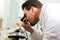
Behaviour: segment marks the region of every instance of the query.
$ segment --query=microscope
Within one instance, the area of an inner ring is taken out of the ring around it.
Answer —
[[[17,35],[11,35],[7,37],[10,38],[14,38],[14,40],[24,39],[28,40],[29,39],[24,36],[19,35],[19,31],[20,33],[24,33],[22,29],[20,28],[16,30],[15,29],[15,34]],[[23,24],[26,20],[26,16],[25,15],[20,19],[20,23],[22,26],[22,22]]]

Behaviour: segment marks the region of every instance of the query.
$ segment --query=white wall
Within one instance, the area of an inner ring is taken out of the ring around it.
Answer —
[[[4,17],[3,16],[3,12],[4,14],[3,10],[4,12],[4,0],[0,0],[0,16]]]
[[[38,0],[41,1],[43,3],[60,3],[60,0]]]

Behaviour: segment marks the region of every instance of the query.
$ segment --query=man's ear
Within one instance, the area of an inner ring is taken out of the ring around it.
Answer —
[[[29,11],[32,12],[33,12],[33,8],[31,7]]]
[[[32,8],[30,10],[33,12],[31,13],[35,13],[34,7],[30,7]]]

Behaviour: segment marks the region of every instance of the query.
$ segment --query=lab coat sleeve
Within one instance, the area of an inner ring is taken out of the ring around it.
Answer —
[[[31,36],[32,39],[35,40],[42,40],[42,33],[36,31],[35,30]]]
[[[46,26],[43,32],[44,33],[43,36],[42,40],[57,40],[57,34],[55,30],[55,27],[54,23],[50,22],[46,25]]]

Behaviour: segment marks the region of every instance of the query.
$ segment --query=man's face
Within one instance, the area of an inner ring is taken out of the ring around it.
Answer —
[[[30,26],[34,26],[39,20],[39,14],[40,12],[37,8],[33,7],[29,10],[27,10],[24,8],[23,12],[24,10],[24,15],[26,15],[27,21],[32,25]]]

